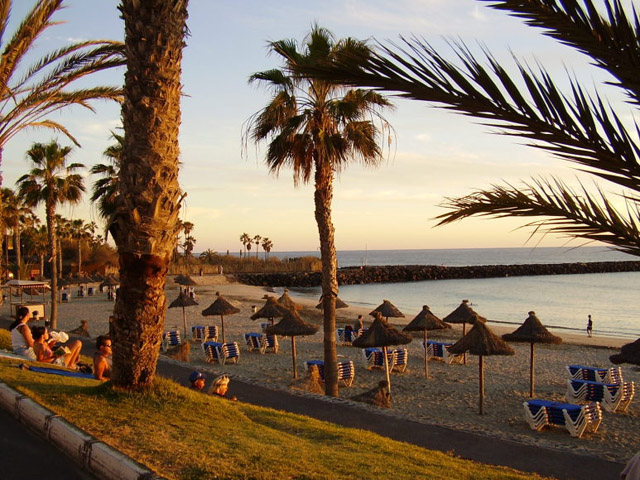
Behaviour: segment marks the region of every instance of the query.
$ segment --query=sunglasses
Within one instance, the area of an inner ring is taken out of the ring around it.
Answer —
[[[112,344],[103,344],[103,346],[107,347],[112,348]]]

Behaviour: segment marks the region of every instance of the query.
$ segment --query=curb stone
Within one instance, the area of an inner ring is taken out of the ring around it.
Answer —
[[[156,475],[148,468],[82,430],[40,404],[10,387],[4,383],[0,381],[0,406],[37,433],[44,437],[79,464],[83,465],[87,471],[102,479],[109,480],[165,480]]]

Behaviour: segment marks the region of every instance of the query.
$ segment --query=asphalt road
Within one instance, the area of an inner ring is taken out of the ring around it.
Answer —
[[[40,478],[48,480],[97,480],[97,478],[89,474],[47,441],[29,430],[29,428],[20,422],[4,409],[0,408],[0,479],[5,480],[32,480]]]

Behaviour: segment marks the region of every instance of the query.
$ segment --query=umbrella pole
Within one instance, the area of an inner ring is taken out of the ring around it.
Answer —
[[[479,357],[479,414],[482,415],[483,413],[484,385],[484,378],[483,361],[483,357],[481,354]]]
[[[533,398],[534,396],[535,370],[535,359],[534,344],[532,341],[530,344],[531,351],[530,349],[530,397]]]
[[[298,378],[296,364],[296,351],[295,336],[291,336],[292,342],[292,351],[293,371],[293,378],[296,379]]]
[[[387,354],[387,347],[383,346],[384,365],[385,367],[386,376],[388,384],[388,390],[390,394],[391,392],[391,386],[389,368]]]
[[[463,354],[463,364],[466,365],[467,363],[467,354],[465,351]],[[466,334],[466,322],[463,322],[463,338]]]
[[[429,378],[428,369],[427,347],[427,329],[424,329],[424,358],[425,378],[427,379]]]
[[[185,308],[184,306],[182,307],[183,311],[183,319],[184,337],[185,342],[187,339],[187,332],[186,313]]]

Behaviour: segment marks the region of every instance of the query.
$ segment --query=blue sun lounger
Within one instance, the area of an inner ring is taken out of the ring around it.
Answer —
[[[202,346],[207,362],[216,362],[222,365],[228,362],[238,363],[240,354],[240,350],[237,342],[229,342],[225,343],[215,342],[204,342]]]
[[[162,337],[162,348],[163,352],[167,352],[169,347],[177,346],[181,345],[182,342],[179,330],[172,330],[163,332]]]
[[[218,337],[218,327],[214,325],[202,326],[204,325],[193,325],[192,328],[192,336],[195,341],[203,342],[208,341],[217,341]]]
[[[408,363],[408,349],[387,349],[387,359],[390,370],[403,372],[406,370]],[[363,349],[363,353],[367,370],[368,369],[375,368],[384,368],[384,358],[382,349],[373,347],[374,348],[367,348]]]
[[[601,368],[577,365],[569,365],[565,367],[571,379],[584,380],[600,382],[610,384],[618,384],[623,382],[621,367]]]
[[[523,402],[525,419],[532,429],[539,431],[543,428],[548,425],[562,426],[573,436],[580,438],[586,432],[596,432],[602,420],[602,411],[598,403],[590,403],[586,405],[579,405],[536,399]]]
[[[347,387],[351,386],[355,377],[355,367],[353,361],[345,361],[341,362],[338,362],[338,382]],[[306,362],[308,370],[313,365],[317,366],[320,375],[320,379],[324,381],[324,360],[310,360]]]
[[[618,384],[609,384],[585,380],[578,380],[575,379],[567,381],[566,400],[572,402],[585,402],[592,401],[601,402],[602,406],[606,411],[614,413],[626,411],[634,396],[635,392],[634,382],[625,382]]]
[[[453,363],[462,364],[464,360],[464,354],[450,354],[448,348],[454,343],[448,342],[440,342],[431,340],[427,340],[427,358],[430,360],[440,360],[450,365]],[[424,340],[423,343],[422,341],[424,349]]]

